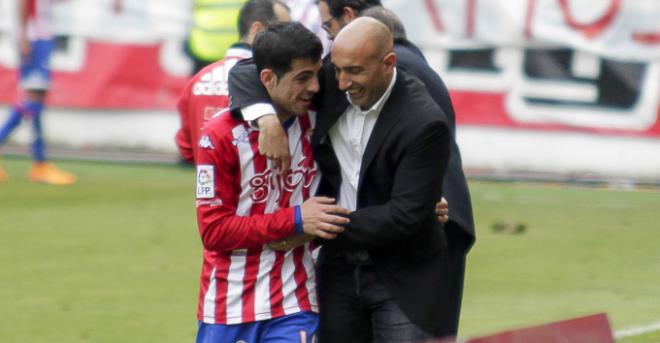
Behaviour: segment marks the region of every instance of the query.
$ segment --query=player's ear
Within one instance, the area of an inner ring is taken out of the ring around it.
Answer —
[[[260,73],[260,78],[261,82],[268,91],[273,90],[277,83],[277,76],[272,69],[264,68]]]

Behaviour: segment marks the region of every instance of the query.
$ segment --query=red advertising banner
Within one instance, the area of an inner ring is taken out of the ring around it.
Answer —
[[[187,76],[173,75],[164,70],[159,61],[161,45],[137,45],[88,42],[85,47],[80,68],[74,71],[53,70],[53,81],[48,100],[50,105],[60,107],[104,109],[162,109],[173,110],[181,90],[187,79]],[[0,67],[0,103],[9,103],[15,100],[16,93],[17,70]]]
[[[407,30],[409,39],[420,46],[432,66],[442,77],[451,91],[459,125],[515,129],[543,130],[660,138],[660,20],[660,2],[653,0],[498,0],[488,1],[466,0],[383,0],[384,5],[399,15]],[[53,65],[53,86],[49,101],[52,106],[97,109],[151,109],[174,110],[177,97],[186,80],[187,63],[182,49],[186,28],[180,2],[174,1],[127,2],[127,13],[114,17],[84,1],[73,1],[60,14],[57,32],[60,38]],[[16,58],[9,58],[17,52],[3,49],[0,53],[0,103],[10,104],[16,96]],[[0,31],[11,32],[8,22],[10,12],[0,10]],[[14,47],[10,34],[0,35],[0,46]]]

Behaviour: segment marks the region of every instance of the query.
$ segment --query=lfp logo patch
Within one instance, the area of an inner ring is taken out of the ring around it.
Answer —
[[[196,197],[204,199],[212,198],[215,196],[214,191],[214,165],[197,165],[197,188]]]

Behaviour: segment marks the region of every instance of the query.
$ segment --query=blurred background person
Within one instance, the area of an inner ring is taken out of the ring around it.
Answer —
[[[220,110],[229,107],[229,98],[227,90],[227,80],[229,71],[239,60],[252,57],[251,45],[257,33],[262,32],[270,22],[290,22],[289,9],[281,0],[250,0],[243,5],[239,12],[237,28],[241,39],[228,48],[224,58],[204,68],[187,83],[181,94],[178,104],[181,126],[174,137],[182,159],[188,163],[193,163],[198,149],[199,133],[204,123]]]
[[[75,183],[76,179],[72,174],[61,170],[47,160],[42,125],[42,113],[44,109],[44,103],[51,83],[50,62],[50,57],[54,47],[53,36],[50,25],[52,0],[19,0],[18,5],[19,30],[18,37],[21,64],[20,66],[19,97],[12,109],[8,118],[0,128],[0,144],[2,144],[20,123],[22,119],[31,120],[34,137],[32,145],[32,156],[34,163],[27,176],[31,181],[55,185],[69,185]],[[6,173],[0,168],[0,182],[7,179]]]
[[[297,21],[301,23],[320,38],[324,46],[324,53],[328,53],[329,41],[326,34],[321,25],[320,15],[318,9],[317,0],[282,0],[289,6],[292,20]]]
[[[235,24],[241,7],[246,1],[234,0],[194,0],[193,5],[192,20],[193,24],[186,43],[187,50],[193,62],[193,74],[197,74],[202,68],[223,58],[227,49],[238,39],[238,32]]]

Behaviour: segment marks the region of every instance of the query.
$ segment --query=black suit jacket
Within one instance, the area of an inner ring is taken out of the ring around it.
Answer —
[[[419,49],[413,44],[406,40],[397,40],[394,45],[394,49],[397,56],[397,64],[411,74],[419,78],[425,86],[433,99],[441,108],[446,115],[449,122],[452,136],[451,145],[451,155],[448,168],[443,181],[443,195],[449,202],[449,221],[446,226],[451,230],[456,229],[461,230],[466,236],[468,245],[463,248],[467,250],[475,242],[475,235],[473,215],[469,191],[463,169],[460,151],[455,138],[455,113],[448,90],[441,78],[429,65]]]
[[[357,198],[357,210],[349,215],[351,222],[338,238],[325,243],[320,256],[321,269],[338,252],[357,250],[369,250],[378,277],[403,310],[413,322],[430,333],[437,333],[441,316],[446,307],[446,294],[437,290],[442,287],[444,276],[437,272],[441,267],[446,240],[440,223],[435,219],[434,205],[442,192],[442,180],[438,177],[446,170],[450,152],[450,130],[442,111],[430,97],[420,82],[399,69],[395,85],[377,120],[362,159]],[[338,163],[328,131],[348,106],[345,93],[337,90],[334,74],[326,72],[327,83],[312,142],[315,147],[315,157],[321,169],[324,187],[321,191],[333,196],[338,195],[341,176]]]

